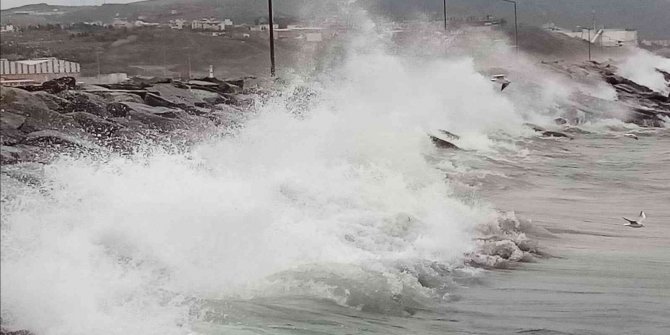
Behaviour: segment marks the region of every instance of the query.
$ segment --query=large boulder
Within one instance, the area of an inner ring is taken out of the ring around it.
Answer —
[[[444,139],[438,137],[434,135],[427,135],[429,136],[435,146],[441,149],[457,150],[461,149],[456,145]]]
[[[72,129],[76,127],[76,123],[71,118],[49,109],[39,95],[19,89],[9,88],[2,88],[2,100],[0,103],[0,108],[3,114],[8,113],[25,117],[25,119],[18,129],[26,133],[42,130],[50,129],[55,130]]]
[[[61,113],[65,113],[73,109],[73,106],[71,102],[58,96],[45,92],[40,91],[32,94],[36,97],[43,101],[50,110],[55,111]]]
[[[43,130],[28,134],[23,141],[23,144],[41,147],[64,147],[82,149],[89,149],[94,150],[101,149],[92,143],[75,136],[53,130]]]
[[[128,102],[143,103],[143,97],[141,97],[145,94],[119,91],[113,91],[109,90],[107,91],[103,91],[95,92],[94,94],[104,99],[108,103],[124,102]]]
[[[25,134],[19,130],[24,123],[25,123],[26,117],[24,116],[2,110],[0,112],[0,140],[3,145],[8,145],[15,144],[21,141],[25,136]]]
[[[76,79],[73,77],[63,77],[55,79],[42,83],[42,89],[47,92],[53,94],[59,93],[66,90],[72,90],[76,88]]]
[[[67,115],[73,118],[79,125],[82,129],[89,133],[94,134],[98,136],[104,136],[106,137],[111,135],[122,127],[122,126],[116,123],[111,122],[93,114],[82,112],[75,112],[67,114]]]
[[[188,89],[176,87],[172,84],[157,84],[147,89],[147,91],[154,94],[148,94],[145,98],[145,103],[153,106],[168,107],[175,107],[184,109],[188,109],[197,106],[204,106],[206,102]]]
[[[141,123],[143,128],[155,129],[162,131],[170,131],[185,127],[185,123],[179,119],[186,114],[181,110],[163,107],[153,107],[142,104],[127,102],[129,103],[123,103],[127,112],[126,117],[128,121],[137,121]]]
[[[90,113],[105,118],[113,116],[107,112],[107,102],[102,98],[92,93],[77,91],[66,91],[58,95],[72,103],[66,112],[68,113],[79,112],[83,112]]]

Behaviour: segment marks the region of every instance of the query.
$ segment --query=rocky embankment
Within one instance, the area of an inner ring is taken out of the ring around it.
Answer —
[[[625,122],[630,122],[642,127],[663,127],[670,118],[670,95],[664,95],[636,82],[617,74],[618,70],[616,66],[612,64],[592,61],[578,64],[557,61],[543,63],[556,71],[565,75],[575,80],[584,82],[605,81],[614,88],[617,94],[618,105],[609,107],[605,101],[589,101],[578,109],[582,112],[603,117],[602,111],[609,112],[623,107],[626,111],[607,116],[620,118]],[[659,74],[663,76],[670,88],[670,73],[656,69]],[[590,110],[589,106],[599,106],[600,111]],[[566,122],[571,124],[575,121],[568,116]]]
[[[210,78],[185,82],[155,79],[146,80],[134,79],[123,84],[107,85],[83,85],[77,86],[73,78],[61,78],[37,87],[16,88],[2,87],[0,100],[0,120],[1,164],[11,164],[25,161],[48,162],[58,153],[70,151],[75,153],[90,152],[133,152],[143,143],[154,142],[168,138],[170,143],[186,143],[197,140],[201,136],[238,124],[262,93],[256,89],[245,89],[243,80],[226,81]]]

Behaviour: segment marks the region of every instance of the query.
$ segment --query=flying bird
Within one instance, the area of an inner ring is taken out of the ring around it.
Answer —
[[[506,78],[504,74],[500,74],[496,75],[493,75],[490,81],[501,84],[501,91],[503,91],[506,87],[510,85],[511,81]]]
[[[627,137],[637,140],[639,139],[638,136],[632,133],[628,133],[623,135],[625,137]]]
[[[640,228],[644,226],[642,223],[642,222],[646,217],[646,213],[645,215],[644,211],[641,211],[637,220],[631,220],[624,217],[622,218],[627,221],[627,223],[623,225],[633,228]]]

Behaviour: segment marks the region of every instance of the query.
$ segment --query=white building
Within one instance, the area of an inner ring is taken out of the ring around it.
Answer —
[[[130,22],[124,19],[116,18],[112,21],[112,26],[117,29],[126,28],[131,28],[134,26],[133,23]]]
[[[646,46],[669,47],[670,47],[670,40],[643,40],[641,43]]]
[[[636,30],[622,29],[595,29],[583,28],[580,30],[570,32],[566,31],[559,31],[569,36],[586,40],[590,40],[591,43],[599,46],[608,47],[637,46],[638,44],[638,33]]]
[[[154,23],[146,22],[141,20],[137,20],[134,24],[135,27],[157,27],[161,25],[158,23]]]
[[[0,78],[2,82],[13,82],[17,81],[32,82],[38,84],[57,78],[64,77],[73,77],[78,78],[81,71],[79,63],[71,62],[50,57],[48,58],[41,58],[28,60],[10,61],[6,59],[0,59]]]
[[[252,26],[251,25],[250,30],[253,31],[269,31],[270,27],[270,25],[268,24],[258,24],[260,25]],[[273,24],[273,28],[276,30],[277,29],[279,29],[279,25],[277,24]]]
[[[200,30],[219,31],[223,31],[225,30],[225,26],[224,22],[218,20],[210,19],[200,19],[198,20],[193,20],[192,23],[191,28],[194,30]]]
[[[186,20],[181,19],[177,19],[175,20],[171,20],[170,23],[170,27],[171,29],[180,30],[184,29],[184,28],[186,24]]]
[[[8,25],[4,25],[0,26],[0,33],[13,32],[15,31],[15,27],[13,25],[9,24]]]

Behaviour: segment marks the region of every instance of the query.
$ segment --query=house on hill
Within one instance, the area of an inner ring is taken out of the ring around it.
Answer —
[[[200,19],[198,20],[193,20],[192,23],[191,28],[194,30],[220,31],[224,31],[226,26],[224,22],[222,21],[211,19]]]

